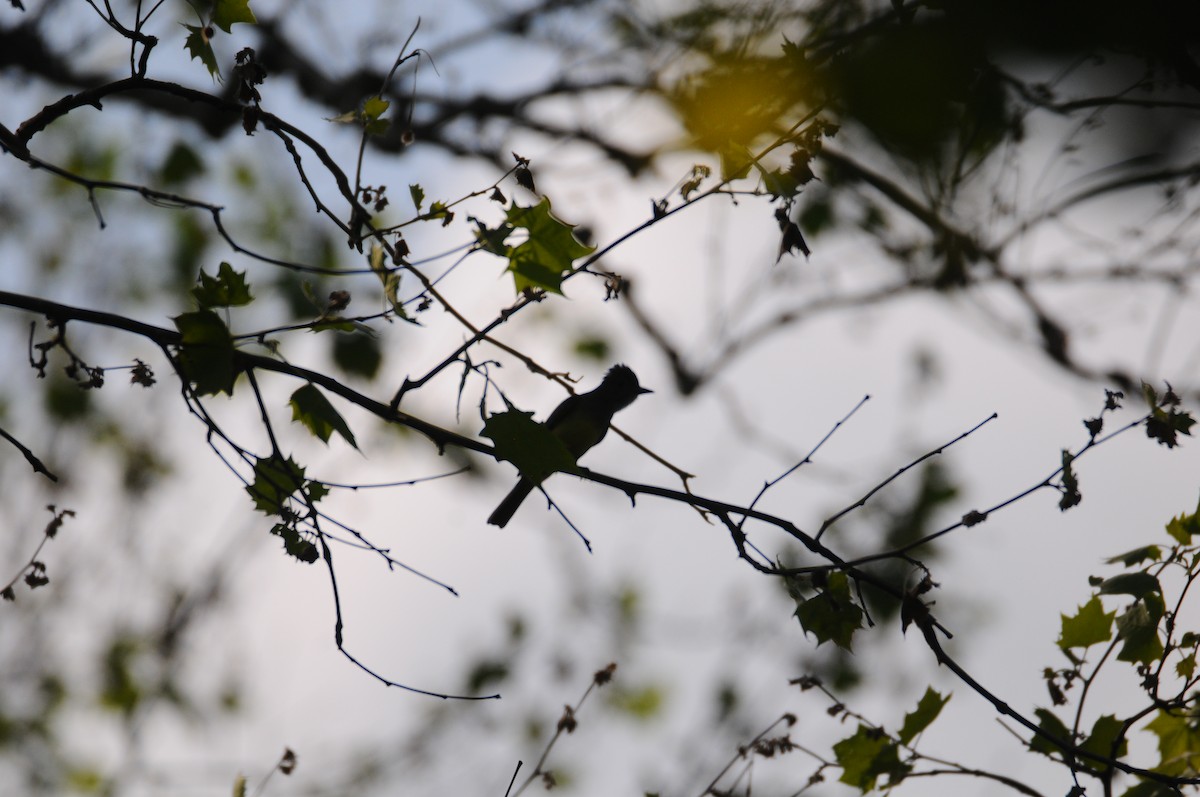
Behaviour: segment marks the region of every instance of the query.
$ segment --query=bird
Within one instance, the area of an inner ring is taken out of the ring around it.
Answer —
[[[573,457],[577,459],[604,439],[614,414],[628,406],[639,396],[654,392],[641,386],[633,370],[627,366],[619,364],[609,369],[599,386],[588,392],[570,396],[558,405],[545,422],[546,427],[560,439]],[[504,529],[522,503],[535,487],[534,483],[523,477],[490,515],[487,522]]]

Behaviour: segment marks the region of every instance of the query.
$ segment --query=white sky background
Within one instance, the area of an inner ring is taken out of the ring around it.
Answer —
[[[708,735],[710,674],[735,678],[763,728],[784,709],[802,715],[792,738],[823,752],[853,726],[828,726],[822,701],[784,686],[810,647],[773,585],[737,561],[728,536],[683,507],[645,497],[633,512],[622,495],[559,475],[549,487],[594,545],[593,555],[534,496],[503,532],[483,522],[511,483],[511,467],[492,464],[487,481],[463,479],[334,498],[337,514],[412,565],[459,588],[459,599],[362,555],[337,550],[349,649],[385,676],[426,689],[454,690],[471,658],[503,644],[503,617],[516,610],[529,616],[533,656],[500,702],[454,707],[459,730],[439,740],[428,774],[398,768],[380,793],[502,793],[518,757],[530,768],[541,750],[514,732],[530,714],[550,721],[582,692],[592,671],[618,659],[618,684],[667,686],[667,713],[645,727],[613,715],[594,697],[553,759],[586,776],[576,794],[698,794],[734,750]],[[997,412],[1000,417],[945,456],[970,489],[948,518],[997,502],[1035,483],[1057,466],[1061,449],[1085,441],[1081,420],[1098,412],[1104,387],[1067,377],[1030,348],[1001,339],[977,307],[998,298],[982,291],[960,300],[919,298],[829,316],[768,339],[695,399],[681,400],[654,352],[641,344],[621,303],[601,302],[600,287],[574,279],[565,301],[522,316],[498,336],[594,385],[603,368],[581,368],[568,350],[575,330],[602,329],[619,343],[615,355],[657,391],[618,416],[618,426],[697,477],[692,487],[701,495],[743,503],[793,462],[746,442],[746,432],[725,419],[717,390],[731,391],[753,427],[802,457],[865,393],[873,397],[804,469],[774,489],[762,504],[808,529],[908,461]],[[150,552],[223,562],[240,604],[192,653],[202,679],[236,666],[254,689],[242,718],[199,745],[174,725],[150,721],[143,736],[146,765],[166,772],[169,794],[225,794],[236,771],[259,775],[290,745],[301,759],[293,780],[273,779],[267,794],[301,793],[347,765],[347,752],[366,744],[393,753],[443,705],[383,687],[355,669],[332,646],[332,607],[324,571],[285,559],[229,474],[209,455],[188,461],[186,484],[130,514]],[[1048,703],[1040,668],[1062,664],[1054,645],[1060,618],[1088,598],[1087,575],[1107,573],[1102,558],[1164,538],[1161,524],[1195,505],[1200,458],[1196,445],[1168,453],[1135,430],[1093,452],[1078,465],[1084,503],[1063,515],[1047,491],[947,539],[952,555],[936,564],[938,612],[959,636],[948,647],[984,684],[1025,713]],[[664,327],[702,352],[705,313],[730,286],[783,276],[812,288],[872,271],[873,246],[851,235],[816,239],[811,260],[789,258],[773,267],[778,235],[765,204],[707,201],[618,249],[607,265],[637,280],[639,295]],[[921,641],[883,627],[864,634],[891,639],[886,648],[864,644],[877,684],[851,697],[851,707],[893,728],[930,683],[956,695],[921,747],[926,753],[1018,776],[1040,770],[976,695],[939,672]],[[564,220],[591,225],[602,244],[645,219],[651,197],[663,196],[693,161],[683,154],[635,186],[577,151],[540,140],[520,140],[512,148],[534,160],[539,186]],[[295,451],[328,479],[379,482],[438,473],[451,464],[381,438],[378,426],[347,409],[364,455],[334,441],[328,450],[288,430]],[[1137,369],[1148,362],[1146,332],[1168,298],[1146,288],[1138,296],[1076,290],[1061,300],[1095,323],[1093,338],[1072,341]],[[420,181],[430,198],[451,198],[491,181],[490,173],[416,149],[405,159],[369,158],[367,183],[387,183],[397,207],[407,207],[404,185]],[[493,85],[545,65],[527,51],[507,49],[422,69],[419,86]],[[380,398],[442,357],[459,336],[446,319],[428,318],[429,333],[389,327],[385,340],[402,348],[404,368],[371,391]],[[445,283],[481,322],[512,296],[501,262],[477,255]],[[376,17],[364,3],[355,8],[398,48],[418,13],[424,17],[417,45],[433,51],[455,16],[413,4]],[[641,590],[644,616],[635,634],[618,644],[605,633],[604,606],[575,607],[572,593],[612,594],[628,583]],[[597,471],[674,487],[672,476],[614,437],[584,460]],[[266,105],[325,140],[342,163],[352,163],[355,142],[304,108],[281,102],[291,91],[267,81]],[[1194,384],[1195,306],[1180,311],[1157,375]],[[331,29],[301,3],[295,13],[328,54],[330,69],[353,62],[354,16],[340,13]],[[502,381],[512,400],[544,417],[562,394],[508,362]],[[448,372],[408,408],[446,425],[457,375]],[[935,353],[939,379],[917,389],[911,360],[918,350]],[[173,446],[188,452],[203,444],[200,424],[181,416]],[[1078,241],[1037,238],[1018,250],[1032,262]],[[1000,788],[946,779],[907,786],[999,795]],[[813,768],[795,754],[776,766],[797,789]],[[570,652],[574,669],[566,680],[551,678],[556,663],[536,654],[553,648]],[[107,598],[137,606],[138,584],[113,584]],[[1070,787],[1060,770],[1032,782],[1052,795]],[[1076,219],[1102,229],[1143,220],[1114,215]],[[117,763],[127,754],[85,730],[87,740]],[[229,145],[245,154],[278,149],[258,138]],[[282,427],[290,384],[271,385]],[[102,500],[104,488],[79,488],[79,506]],[[464,401],[463,429],[477,432],[477,408]],[[1031,186],[1045,166],[1035,157],[1021,168]],[[164,41],[154,63],[165,66],[178,54]],[[303,365],[305,347],[289,342],[289,356]],[[509,184],[505,192],[528,204],[532,198]],[[780,541],[761,534],[755,540],[767,550]],[[62,299],[88,304],[65,285]],[[7,263],[0,286],[14,288]],[[182,65],[192,82],[200,65]]]

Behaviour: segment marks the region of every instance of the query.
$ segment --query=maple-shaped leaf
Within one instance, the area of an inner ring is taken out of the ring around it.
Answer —
[[[228,262],[222,262],[215,277],[209,275],[202,270],[199,277],[199,284],[190,291],[201,308],[245,306],[254,300],[246,280],[246,272],[236,272]]]
[[[283,539],[285,552],[290,556],[304,563],[313,564],[319,557],[317,546],[312,542],[304,537],[296,528],[283,524],[276,524],[269,532]]]
[[[1146,724],[1145,729],[1158,737],[1158,747],[1162,762],[1152,769],[1167,776],[1191,776],[1200,769],[1200,728],[1195,725],[1193,718],[1183,715],[1179,715],[1160,709],[1157,718]]]
[[[257,459],[254,469],[255,480],[244,488],[250,496],[257,509],[267,515],[282,515],[286,503],[289,498],[304,488],[307,481],[305,477],[305,468],[297,463],[290,457],[285,459],[277,455]]]
[[[573,225],[568,225],[552,215],[549,198],[543,198],[537,205],[529,207],[515,205],[509,209],[506,220],[512,227],[528,230],[528,240],[509,250],[509,269],[514,275],[516,291],[521,292],[529,288],[539,288],[546,291],[561,294],[561,281],[571,270],[574,261],[595,251],[595,247],[583,245],[573,235]]]
[[[220,78],[220,70],[210,41],[212,29],[206,26],[185,25],[183,26],[190,32],[185,41],[185,47],[188,51],[192,59],[200,59],[214,79]]]
[[[829,575],[827,582],[817,595],[799,601],[794,613],[805,632],[814,634],[819,646],[829,640],[847,651],[852,649],[852,635],[863,626],[863,610],[853,602],[848,578],[843,572]]]
[[[1080,608],[1077,614],[1071,617],[1061,615],[1062,621],[1059,645],[1062,650],[1079,647],[1085,648],[1111,639],[1113,622],[1116,616],[1115,612],[1105,613],[1099,597],[1093,597],[1089,602]]]
[[[886,776],[890,785],[895,785],[907,775],[912,767],[900,761],[896,742],[880,729],[859,724],[855,734],[832,745],[837,764],[844,770],[838,781],[859,789],[863,794],[874,789],[879,776]]]
[[[929,687],[919,702],[915,710],[906,714],[898,737],[902,744],[910,744],[916,736],[925,730],[937,717],[950,698],[950,695],[942,695]]]
[[[1045,735],[1041,734],[1035,735],[1030,741],[1029,746],[1031,750],[1049,756],[1063,752],[1061,744],[1056,744],[1055,741],[1066,744],[1071,744],[1073,740],[1071,732],[1058,716],[1047,709],[1039,708],[1033,710],[1039,721],[1038,726]]]

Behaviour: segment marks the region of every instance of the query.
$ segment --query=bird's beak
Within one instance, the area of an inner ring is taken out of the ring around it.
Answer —
[[[643,387],[639,387],[638,393],[639,395],[644,394],[649,394],[655,392],[649,389]]]

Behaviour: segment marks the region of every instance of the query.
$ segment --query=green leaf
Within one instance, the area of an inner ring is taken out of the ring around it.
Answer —
[[[494,229],[489,228],[480,220],[471,217],[470,220],[476,224],[476,238],[482,250],[505,258],[509,256],[510,248],[505,242],[514,229],[512,225],[505,223]]]
[[[571,271],[574,260],[589,254],[596,248],[581,244],[572,233],[573,226],[566,224],[552,215],[549,198],[543,198],[537,206],[525,207],[514,205],[509,209],[506,221],[515,228],[522,228],[528,230],[528,240],[509,250],[509,269],[513,274],[517,293],[533,287],[549,292],[561,294],[561,284],[565,275]]]
[[[1179,797],[1180,792],[1176,789],[1164,784],[1151,781],[1143,781],[1126,790],[1120,797]]]
[[[255,480],[244,488],[254,501],[256,509],[268,515],[281,515],[288,499],[296,493],[302,491],[305,485],[305,469],[289,457],[285,460],[277,455],[258,459],[254,468]]]
[[[377,95],[367,99],[363,106],[363,120],[366,131],[371,135],[381,135],[386,132],[390,124],[390,120],[381,118],[390,106],[390,102]]]
[[[65,777],[65,784],[70,792],[85,794],[103,794],[112,787],[101,772],[90,767],[72,767],[66,770]]]
[[[545,425],[532,420],[532,413],[514,410],[492,415],[486,420],[482,434],[494,442],[497,458],[512,462],[517,467],[524,477],[535,484],[539,484],[553,472],[572,470],[576,465],[576,460],[561,439],[548,429]]]
[[[1191,679],[1195,674],[1197,663],[1197,653],[1193,650],[1192,652],[1183,656],[1176,664],[1175,670],[1178,676],[1187,679]]]
[[[310,480],[306,483],[305,491],[309,501],[315,504],[329,494],[329,488],[324,484],[318,481]]]
[[[254,300],[245,278],[245,272],[236,272],[228,262],[221,262],[216,277],[210,276],[202,270],[199,276],[199,284],[191,289],[191,294],[202,309],[210,309],[214,307],[231,307],[248,305]]]
[[[136,638],[124,633],[119,633],[108,642],[103,659],[103,675],[100,702],[102,706],[119,711],[127,716],[132,714],[146,696],[138,676],[143,673],[138,661],[142,643]]]
[[[418,184],[409,184],[410,195],[417,213],[421,214],[423,205],[425,198],[425,194],[422,187]]]
[[[1074,456],[1070,451],[1063,449],[1061,458],[1062,466],[1062,493],[1059,503],[1060,510],[1065,511],[1079,504],[1083,498],[1079,489],[1078,480],[1073,468]]]
[[[1052,712],[1046,709],[1038,708],[1034,712],[1039,721],[1038,727],[1055,739],[1060,740],[1066,744],[1072,744],[1072,735],[1066,725]],[[1030,750],[1048,755],[1062,753],[1062,748],[1040,735],[1035,735],[1030,742]]]
[[[216,78],[220,76],[220,72],[208,33],[211,29],[201,26],[183,25],[190,32],[185,41],[185,47],[193,60],[198,59],[205,65],[212,77]]]
[[[950,695],[943,696],[931,688],[927,689],[914,711],[906,714],[903,724],[898,736],[901,743],[907,745],[934,721],[950,698]]]
[[[309,331],[316,333],[328,331],[332,331],[352,333],[359,329],[355,322],[333,317],[324,320],[315,322],[308,327]]]
[[[1117,612],[1105,613],[1099,597],[1093,597],[1090,601],[1081,607],[1075,616],[1060,615],[1062,619],[1062,628],[1058,645],[1063,650],[1076,647],[1085,647],[1110,640],[1112,636],[1112,625]]]
[[[1168,776],[1195,776],[1200,770],[1200,730],[1194,717],[1172,715],[1160,710],[1158,716],[1144,727],[1158,737],[1158,745],[1161,761],[1153,770]]]
[[[249,6],[249,0],[215,0],[212,22],[227,33],[231,33],[231,25],[238,23],[246,23],[253,24],[257,21]]]
[[[285,552],[289,555],[304,563],[313,564],[319,557],[318,547],[293,527],[285,524],[276,524],[269,532],[283,539]]]
[[[1148,593],[1131,606],[1124,614],[1117,618],[1118,639],[1124,640],[1124,644],[1118,655],[1118,660],[1137,663],[1150,664],[1158,660],[1163,654],[1164,650],[1157,631],[1158,624],[1163,616],[1165,609],[1162,597],[1156,593]]]
[[[900,762],[898,754],[898,745],[880,729],[874,729],[860,724],[855,734],[836,743],[833,747],[836,761],[843,771],[839,780],[866,793],[875,788],[876,781],[882,775],[887,775],[890,786],[896,784],[910,771],[910,767]]]
[[[718,150],[720,162],[720,173],[722,181],[730,181],[744,178],[748,175],[751,167],[755,162],[754,158],[747,147],[741,144],[730,142]]]
[[[327,444],[331,434],[335,431],[340,435],[354,448],[358,448],[354,435],[342,417],[319,389],[310,383],[296,390],[291,397],[289,403],[293,410],[293,421],[299,421],[317,437]]]
[[[427,220],[441,219],[443,227],[448,226],[453,220],[455,214],[451,211],[445,203],[440,201],[434,201],[431,205],[426,217]]]
[[[1161,593],[1161,587],[1157,578],[1149,573],[1141,572],[1135,572],[1121,574],[1105,580],[1100,584],[1099,594],[1127,594],[1139,598],[1149,593]]]
[[[659,686],[650,685],[639,688],[617,688],[610,693],[610,703],[619,710],[638,720],[649,720],[661,714],[665,700],[664,692]]]
[[[1158,561],[1162,554],[1160,546],[1154,545],[1147,545],[1124,553],[1106,560],[1106,564],[1122,564],[1128,567],[1132,567],[1137,565],[1144,561]]]
[[[1128,753],[1127,741],[1124,737],[1124,723],[1112,715],[1103,715],[1096,720],[1091,731],[1080,745],[1082,749],[1097,755],[1119,759]],[[1090,761],[1088,763],[1103,771],[1110,768]]]
[[[159,179],[167,186],[176,187],[204,173],[206,169],[205,164],[196,151],[182,141],[176,141],[159,169]]]
[[[837,572],[830,575],[826,583],[815,596],[802,600],[794,613],[805,632],[814,634],[819,645],[832,640],[837,646],[849,651],[852,647],[852,638],[855,631],[862,627],[863,610],[853,602],[850,592],[849,581],[844,573]]]
[[[404,320],[410,320],[400,299],[398,291],[401,279],[399,271],[388,267],[385,262],[385,252],[377,243],[373,243],[369,256],[369,264],[372,271],[379,279],[382,285],[385,299],[397,315]]]
[[[1184,514],[1174,518],[1166,524],[1166,530],[1170,536],[1177,540],[1181,545],[1189,545],[1193,536],[1200,534],[1200,505],[1192,515]]]
[[[351,334],[336,334],[333,339],[333,361],[345,374],[361,377],[369,380],[375,377],[382,363],[383,355],[379,340],[371,334],[362,331]]]
[[[196,392],[201,395],[214,395],[220,392],[232,395],[235,380],[239,372],[235,367],[233,342],[228,329],[218,315],[209,309],[178,315],[173,320],[182,337],[179,353],[179,361],[184,378],[195,386]]]

